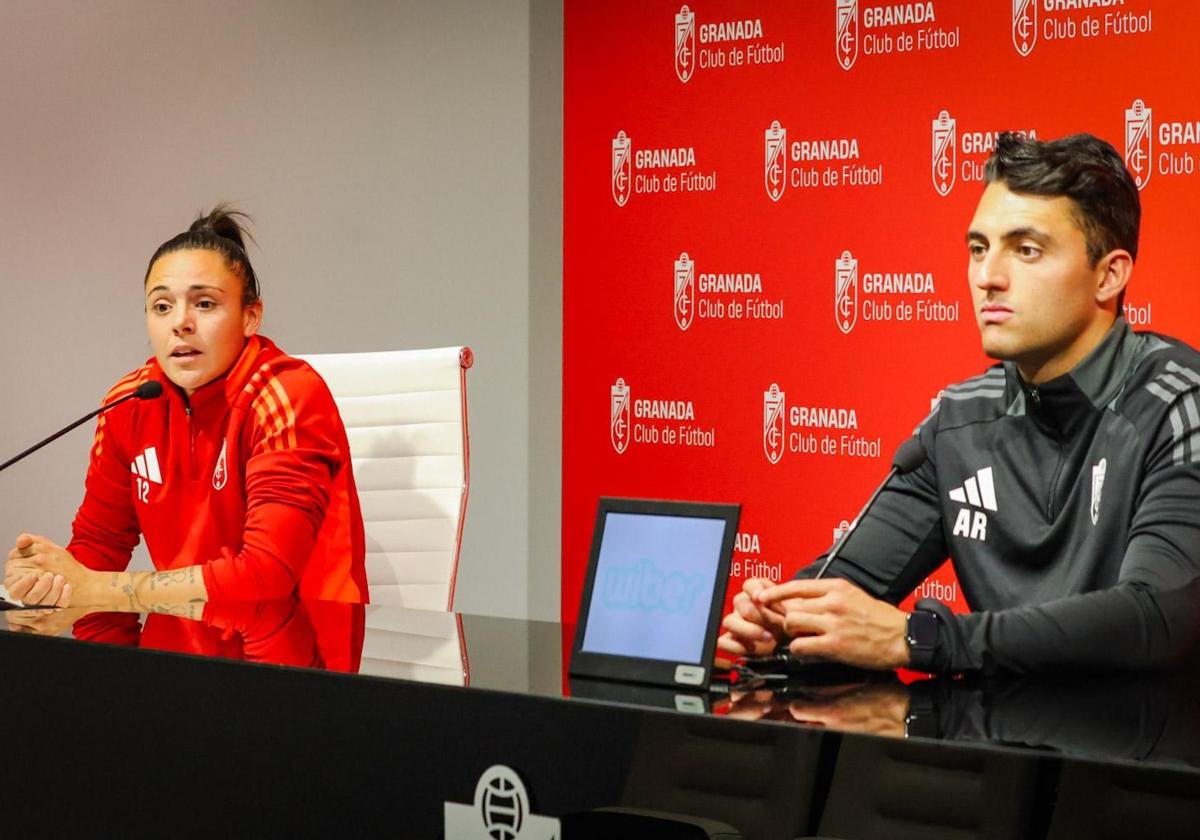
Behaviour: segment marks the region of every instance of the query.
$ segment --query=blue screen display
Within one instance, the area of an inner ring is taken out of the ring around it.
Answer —
[[[689,517],[611,512],[606,516],[582,647],[583,651],[700,665],[725,528],[725,520]]]

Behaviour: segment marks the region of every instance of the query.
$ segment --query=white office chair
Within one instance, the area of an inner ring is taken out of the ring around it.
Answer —
[[[447,685],[465,686],[469,684],[469,669],[461,616],[451,613],[409,609],[400,607],[371,605],[366,608],[364,639],[359,674],[380,676]]]
[[[465,372],[473,363],[473,352],[465,346],[436,349],[301,356],[325,379],[337,404],[348,435],[353,468],[364,520],[366,543],[366,570],[371,603],[429,610],[452,610],[458,559],[469,486],[469,454]]]

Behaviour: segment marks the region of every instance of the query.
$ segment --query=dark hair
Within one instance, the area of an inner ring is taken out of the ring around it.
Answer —
[[[1051,197],[1064,196],[1074,201],[1078,226],[1085,236],[1089,260],[1094,267],[1104,255],[1117,248],[1125,249],[1135,260],[1137,255],[1141,212],[1139,192],[1119,153],[1107,142],[1090,134],[1079,134],[1044,142],[1007,132],[999,134],[996,147],[986,164],[985,181],[990,184],[1001,180],[1012,192]]]
[[[257,277],[245,250],[245,238],[253,239],[244,223],[253,221],[248,215],[223,202],[206,214],[202,214],[183,232],[166,241],[157,248],[150,260],[146,272],[145,283],[155,262],[161,257],[172,252],[195,249],[215,251],[222,255],[229,269],[241,279],[243,287],[242,303],[247,306],[260,300],[260,291]]]

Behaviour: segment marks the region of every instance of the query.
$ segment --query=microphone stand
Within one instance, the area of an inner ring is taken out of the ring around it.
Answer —
[[[0,472],[20,461],[67,433],[96,416],[132,399],[154,399],[162,394],[162,385],[156,381],[151,380],[138,387],[135,391],[121,398],[99,408],[91,412],[0,465]]]

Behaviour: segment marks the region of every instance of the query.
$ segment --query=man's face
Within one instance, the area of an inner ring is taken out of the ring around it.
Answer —
[[[154,262],[145,285],[147,329],[155,357],[169,380],[190,394],[227,372],[238,358],[246,339],[256,333],[261,319],[261,303],[242,306],[242,281],[228,269],[221,254],[212,250],[192,249],[168,253]]]
[[[1090,265],[1085,237],[1075,221],[1075,203],[1067,197],[1045,197],[1011,192],[1003,182],[994,182],[985,189],[967,234],[969,260],[968,275],[984,351],[991,358],[1016,362],[1024,378],[1038,384],[1070,370],[1094,345],[1112,321],[1100,305],[1096,293],[1105,268],[1103,259],[1096,267]]]

